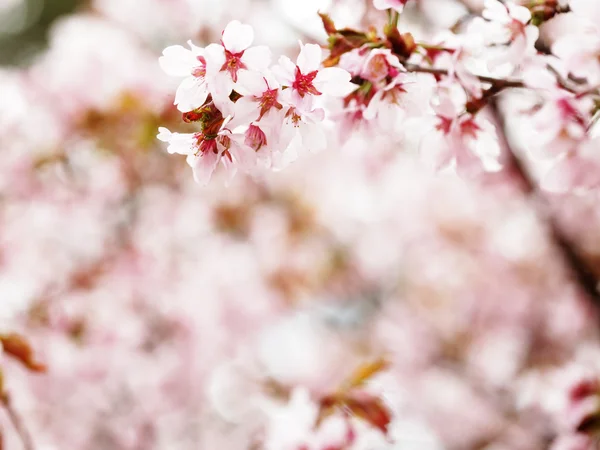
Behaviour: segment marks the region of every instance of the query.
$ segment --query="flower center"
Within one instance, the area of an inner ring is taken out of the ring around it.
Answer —
[[[260,120],[270,109],[274,107],[279,110],[282,110],[282,105],[277,101],[278,97],[278,89],[269,89],[264,91],[262,95],[259,99],[260,109],[260,114],[258,120]]]
[[[250,125],[246,133],[245,138],[245,144],[251,148],[255,151],[258,151],[263,145],[267,145],[267,138],[265,134],[258,126],[254,125]]]
[[[290,119],[294,127],[299,127],[299,126],[301,122],[301,116],[296,112],[295,108],[290,108],[286,114],[285,117]]]
[[[202,56],[198,56],[197,59],[200,63],[200,65],[194,68],[192,72],[192,75],[197,78],[204,78],[206,74],[206,61],[204,57]]]
[[[210,152],[217,154],[218,153],[217,142],[215,137],[209,136],[203,133],[196,133],[195,136],[197,143],[198,150],[196,151],[195,156],[202,156]]]
[[[237,83],[237,72],[241,69],[246,69],[245,64],[241,61],[244,51],[237,53],[232,53],[225,49],[225,55],[226,57],[225,62],[219,71],[228,71],[233,81]]]
[[[292,86],[298,93],[302,98],[308,93],[315,95],[321,95],[321,93],[314,87],[313,82],[317,75],[318,71],[314,71],[307,74],[302,74],[299,67],[297,65],[296,68],[295,79]]]

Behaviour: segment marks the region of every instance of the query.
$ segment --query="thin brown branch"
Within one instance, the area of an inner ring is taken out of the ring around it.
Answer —
[[[24,422],[19,414],[15,409],[12,404],[9,394],[5,393],[1,397],[2,405],[7,413],[8,417],[10,421],[17,433],[23,445],[23,450],[33,450],[35,449],[31,435],[25,426]],[[0,449],[2,448],[0,445]]]
[[[573,278],[595,306],[600,308],[600,294],[597,287],[598,281],[587,263],[580,255],[573,244],[563,233],[560,228],[555,222],[549,210],[547,203],[520,157],[511,145],[506,134],[506,126],[503,114],[499,110],[496,98],[491,98],[488,103],[490,111],[498,125],[499,137],[503,146],[507,149],[508,167],[519,177],[525,193],[533,199],[534,206],[538,205],[544,209],[537,214],[546,224],[550,232],[550,236],[557,249],[561,254]]]
[[[503,79],[481,75],[472,74],[482,82],[490,84],[499,88],[524,88],[526,87],[522,80]],[[414,64],[405,64],[405,68],[410,72],[425,73],[442,76],[448,76],[450,72],[446,69],[427,67]]]

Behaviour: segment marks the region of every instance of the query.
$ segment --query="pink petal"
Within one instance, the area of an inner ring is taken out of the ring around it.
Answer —
[[[188,77],[182,81],[176,92],[174,104],[177,105],[179,111],[184,112],[191,111],[203,105],[206,100],[208,95],[208,91],[206,83],[201,79],[193,77]]]
[[[314,71],[319,69],[322,59],[322,51],[320,46],[316,44],[307,44],[302,46],[300,53],[297,59],[297,64],[303,74],[307,74]]]
[[[163,142],[169,142],[171,138],[173,133],[168,129],[164,127],[160,127],[158,128],[159,134],[157,135],[157,139],[161,140]]]
[[[314,80],[313,84],[317,90],[325,94],[338,97],[345,97],[355,90],[356,90],[358,86],[350,82],[351,78],[350,73],[343,69],[335,67],[328,67],[320,70]]]
[[[189,50],[179,45],[175,45],[165,48],[163,51],[163,55],[159,59],[159,63],[164,72],[172,76],[189,76],[191,73],[194,67],[198,65],[198,61],[192,51]]]
[[[236,136],[231,136],[231,145],[229,151],[233,157],[238,167],[243,170],[247,172],[251,170],[256,164],[256,152],[252,149],[241,142],[240,137]]]
[[[229,97],[234,86],[233,81],[227,72],[219,72],[211,81],[209,89],[215,104],[225,117],[233,113],[233,103]]]
[[[260,97],[267,88],[264,77],[261,73],[250,70],[240,70],[238,73],[238,80],[235,86],[235,91],[244,96],[251,95]]]
[[[295,79],[295,70],[296,66],[289,58],[285,56],[281,56],[278,61],[278,65],[274,66],[272,69],[273,76],[274,75],[279,83],[283,86],[291,86]]]
[[[511,17],[524,24],[528,22],[531,18],[531,12],[525,7],[518,5],[511,4],[507,4],[509,11]]]
[[[220,71],[222,67],[225,62],[225,56],[224,49],[221,45],[215,44],[209,44],[205,49],[206,70],[209,77],[213,76]]]
[[[241,97],[233,106],[233,119],[227,123],[226,126],[229,130],[234,131],[237,127],[247,125],[251,122],[257,119],[260,113],[259,104],[251,98],[247,97]]]
[[[254,38],[254,33],[252,27],[246,24],[243,24],[236,20],[234,20],[227,25],[222,35],[222,41],[225,48],[232,53],[238,53],[247,49],[251,45]]]
[[[261,71],[266,70],[271,63],[272,56],[271,51],[268,47],[264,46],[258,46],[247,49],[241,59],[244,64],[250,69]]]
[[[201,156],[188,155],[187,162],[192,168],[194,179],[197,183],[206,186],[210,180],[220,158],[220,155],[213,152],[209,152]]]
[[[372,120],[378,115],[379,105],[382,100],[382,95],[383,97],[384,91],[379,89],[371,99],[366,109],[364,110],[363,115],[364,119],[368,120]]]
[[[156,138],[169,144],[167,150],[171,154],[177,153],[178,154],[188,155],[195,151],[194,145],[195,141],[194,135],[190,133],[173,133],[169,130],[163,127],[160,127],[158,136]]]

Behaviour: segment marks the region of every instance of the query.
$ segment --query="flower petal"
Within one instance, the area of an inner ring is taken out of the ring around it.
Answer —
[[[221,156],[211,151],[200,156],[188,155],[187,162],[192,168],[194,179],[197,183],[206,186],[210,180],[220,158]]]
[[[250,69],[261,71],[266,70],[271,63],[272,55],[271,50],[266,46],[258,46],[250,48],[246,50],[241,58],[242,62]]]
[[[231,141],[231,145],[229,149],[230,154],[232,155],[235,161],[237,166],[244,171],[247,172],[251,170],[255,167],[256,163],[256,152],[242,142],[243,136],[234,135],[230,136]]]
[[[322,51],[320,46],[316,44],[307,44],[302,46],[300,53],[297,59],[297,64],[303,74],[309,73],[319,69],[322,59]]]
[[[222,35],[222,41],[225,48],[232,53],[238,53],[247,49],[251,45],[254,38],[254,32],[251,26],[240,22],[236,20],[233,20],[227,25]]]
[[[238,79],[235,85],[235,91],[244,96],[250,95],[260,97],[267,88],[265,81],[265,77],[259,72],[248,70],[240,70],[238,73]]]
[[[213,76],[220,71],[222,67],[225,62],[225,55],[223,46],[216,44],[210,44],[204,49],[206,64],[206,70],[208,77]]]
[[[274,75],[279,83],[283,86],[291,86],[295,79],[295,70],[296,66],[289,58],[285,56],[281,56],[278,61],[278,65],[274,66],[272,69],[273,76]]]
[[[188,76],[192,73],[193,68],[197,66],[199,62],[193,52],[179,45],[176,45],[165,48],[163,51],[163,55],[159,59],[159,63],[164,72],[172,76]]]
[[[173,133],[169,130],[163,127],[160,127],[157,137],[160,141],[169,143],[167,150],[170,154],[174,154],[174,153],[186,155],[193,154],[195,151],[195,144],[196,140],[194,134],[190,133]]]
[[[314,80],[313,84],[317,90],[327,95],[339,97],[345,97],[358,88],[358,86],[350,82],[351,78],[350,73],[343,69],[335,67],[320,69]]]
[[[218,109],[222,112],[224,117],[233,113],[233,103],[229,97],[232,91],[234,84],[231,78],[227,72],[218,72],[211,82],[209,88],[213,100]]]
[[[191,111],[203,105],[208,96],[208,91],[207,86],[203,79],[192,77],[188,77],[182,81],[176,91],[174,104],[177,105],[178,111],[185,112]]]
[[[233,132],[236,128],[243,125],[247,125],[258,118],[260,112],[258,103],[249,97],[241,97],[233,106],[233,119],[226,124],[226,127]]]

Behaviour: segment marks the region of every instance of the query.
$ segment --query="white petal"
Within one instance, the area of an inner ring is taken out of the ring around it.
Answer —
[[[225,62],[225,56],[224,49],[221,45],[215,44],[211,44],[206,47],[204,51],[206,63],[206,70],[209,77],[214,75],[220,71],[222,67]]]
[[[251,45],[254,38],[254,33],[252,27],[249,25],[243,24],[236,20],[234,20],[227,25],[222,35],[222,41],[225,48],[232,53],[238,53],[246,49]]]
[[[189,77],[182,81],[176,92],[174,104],[177,105],[179,111],[184,112],[191,111],[203,105],[206,100],[208,95],[208,91],[206,83],[201,78]]]
[[[351,78],[350,73],[340,68],[334,67],[330,67],[320,70],[314,80],[313,84],[318,91],[330,96],[344,97],[348,95],[352,92],[357,89],[358,86],[350,82]]]
[[[196,150],[195,146],[196,140],[193,133],[171,133],[168,129],[161,128],[158,136],[156,137],[160,140],[169,144],[167,150],[171,154],[179,154],[186,155],[193,154]]]
[[[220,72],[213,78],[209,88],[209,90],[212,96],[214,102],[217,107],[222,113],[225,116],[229,115],[233,113],[233,104],[229,97],[232,91],[234,84],[231,78],[227,72]]]
[[[193,52],[179,45],[178,45],[168,47],[163,50],[163,55],[159,59],[159,63],[161,67],[168,75],[175,76],[186,76],[190,75],[194,67],[200,64]]]
[[[233,157],[235,161],[237,166],[241,169],[247,172],[251,170],[255,167],[257,159],[256,158],[256,152],[252,149],[241,142],[237,142],[240,138],[231,135],[231,145],[229,151]]]
[[[274,66],[272,69],[272,73],[276,78],[279,83],[283,86],[291,86],[295,79],[295,74],[296,66],[289,58],[285,56],[281,56],[278,61],[278,65]]]
[[[172,136],[172,132],[166,128],[164,127],[160,127],[158,128],[159,134],[157,135],[157,139],[161,140],[163,142],[169,142]]]
[[[371,120],[375,118],[378,114],[379,106],[382,101],[382,97],[384,93],[384,90],[379,90],[371,99],[366,109],[364,110],[363,115],[364,119]]]
[[[271,63],[272,55],[271,50],[266,46],[257,46],[255,47],[249,48],[246,50],[241,58],[242,62],[250,69],[262,71],[262,70],[266,70]]]
[[[244,96],[251,95],[259,97],[267,90],[267,86],[265,82],[265,77],[261,73],[250,70],[240,70],[238,73],[238,80],[235,85],[235,91]]]
[[[497,0],[485,0],[484,5],[484,9],[482,13],[483,17],[491,21],[496,21],[504,23],[510,20],[508,12],[502,3]]]
[[[317,108],[307,113],[303,113],[303,119],[306,121],[313,123],[319,123],[323,121],[325,117],[325,110],[322,108]]]
[[[249,97],[241,97],[233,106],[233,119],[226,124],[226,127],[233,132],[237,127],[247,125],[258,118],[260,112],[258,103]]]
[[[190,47],[192,52],[197,56],[203,56],[204,54],[204,48],[196,46],[191,40],[188,40],[187,42]]]
[[[525,7],[518,5],[514,5],[509,3],[508,6],[511,17],[515,19],[524,24],[528,22],[531,18],[531,14],[529,10]]]
[[[303,74],[309,73],[319,69],[321,63],[322,57],[322,51],[320,46],[316,44],[307,44],[303,45],[297,60],[297,64]]]
[[[194,179],[198,184],[207,185],[210,180],[219,160],[220,155],[210,151],[201,156],[196,156],[190,155],[187,160],[188,164],[192,167]]]

